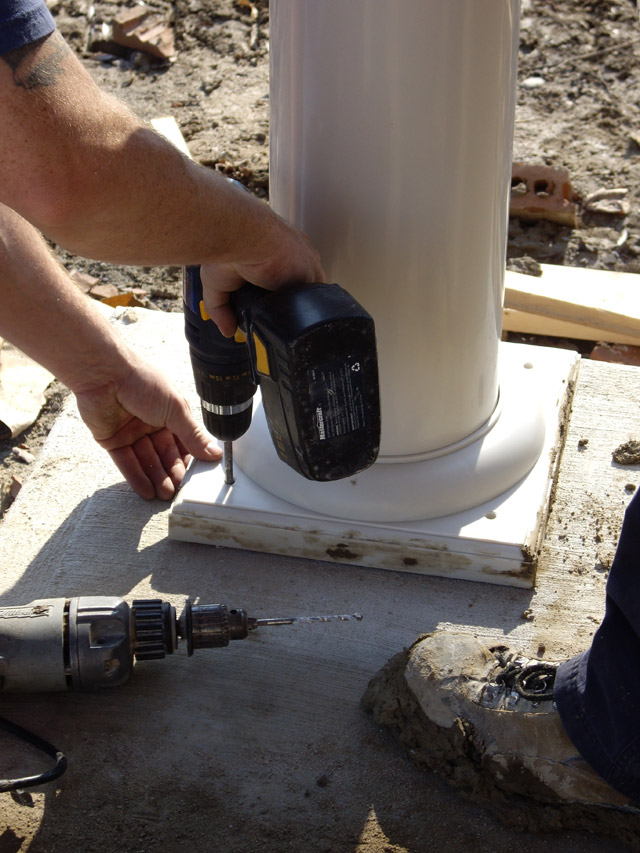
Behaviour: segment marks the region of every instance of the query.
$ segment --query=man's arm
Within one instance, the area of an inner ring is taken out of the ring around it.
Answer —
[[[134,490],[143,497],[171,498],[182,479],[190,454],[209,461],[220,460],[221,454],[208,435],[193,420],[188,404],[162,373],[145,362],[123,342],[112,326],[70,280],[33,227],[9,208],[0,204],[0,291],[2,302],[0,314],[0,333],[47,368],[76,394],[80,413],[100,445],[109,451],[114,461]]]
[[[325,280],[319,257],[304,235],[274,214],[266,204],[234,187],[221,176],[190,161],[163,138],[141,122],[119,102],[100,91],[57,32],[50,35],[0,58],[0,199],[60,245],[77,254],[116,263],[151,265],[202,264],[206,307],[227,333],[232,333],[232,319],[225,311],[226,292],[239,286],[243,278],[264,287],[277,287],[291,281]]]

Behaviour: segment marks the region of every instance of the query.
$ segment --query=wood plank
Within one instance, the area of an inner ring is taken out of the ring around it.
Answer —
[[[621,344],[638,345],[640,341],[637,335],[626,335],[608,331],[604,332],[599,329],[541,315],[505,308],[503,312],[503,331],[515,332],[529,335],[548,336],[588,341],[598,341]]]
[[[506,274],[504,308],[511,309],[589,328],[589,339],[613,341],[612,335],[624,336],[624,340],[619,339],[615,342],[640,343],[640,275],[636,274],[551,265],[542,265],[543,274],[539,277],[525,275],[508,270]],[[595,329],[598,334],[591,338]]]

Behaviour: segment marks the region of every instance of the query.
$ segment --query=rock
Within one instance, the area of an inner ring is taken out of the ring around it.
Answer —
[[[522,81],[520,85],[522,88],[530,90],[534,89],[539,88],[545,85],[545,79],[541,77],[537,76],[531,76]]]
[[[25,464],[32,464],[35,460],[35,456],[28,451],[24,448],[18,447],[14,447],[12,451],[16,459],[21,462]]]

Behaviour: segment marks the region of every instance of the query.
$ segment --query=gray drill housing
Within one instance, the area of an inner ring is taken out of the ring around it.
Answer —
[[[85,596],[70,599],[60,598],[37,600],[25,605],[0,608],[0,690],[11,692],[42,692],[92,689],[98,687],[122,685],[128,678],[133,668],[133,651],[130,607],[126,602],[115,596]]]

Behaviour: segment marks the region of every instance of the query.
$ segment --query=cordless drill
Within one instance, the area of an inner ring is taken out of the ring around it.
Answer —
[[[233,483],[232,442],[245,433],[252,420],[252,399],[259,384],[266,421],[278,456],[304,477],[318,481],[330,481],[348,477],[372,465],[378,454],[380,438],[380,405],[374,320],[350,294],[336,284],[304,283],[269,291],[247,283],[230,296],[239,324],[234,338],[225,338],[205,312],[199,267],[186,267],[184,274],[184,314],[196,389],[201,401],[204,425],[225,447],[225,482]]]

